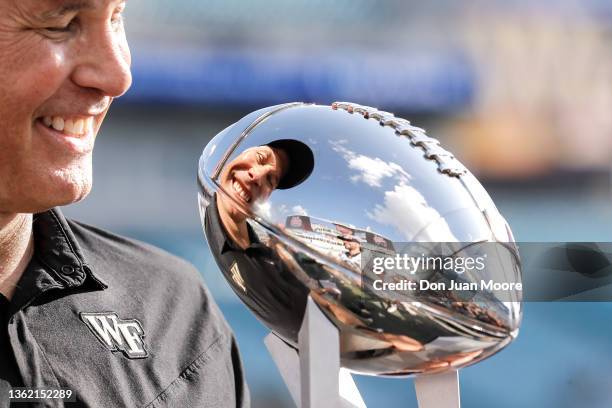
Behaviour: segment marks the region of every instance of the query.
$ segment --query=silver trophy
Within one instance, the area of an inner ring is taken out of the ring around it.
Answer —
[[[219,133],[206,146],[199,161],[198,178],[201,221],[213,256],[231,287],[256,317],[272,331],[265,341],[298,407],[365,406],[349,373],[395,377],[414,376],[420,407],[459,407],[458,370],[493,355],[517,337],[521,318],[521,273],[519,255],[510,228],[480,183],[455,157],[421,129],[392,114],[352,103],[338,102],[328,106],[292,102],[255,111]]]

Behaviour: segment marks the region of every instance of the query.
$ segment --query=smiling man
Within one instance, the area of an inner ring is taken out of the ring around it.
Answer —
[[[314,157],[311,149],[302,142],[292,139],[279,139],[265,145],[253,147],[245,150],[224,166],[219,178],[226,195],[217,195],[214,207],[219,216],[225,232],[233,242],[243,249],[247,248],[251,242],[245,211],[253,211],[256,204],[265,202],[275,189],[288,189],[298,185],[308,178],[314,168]]]
[[[42,396],[40,389],[69,391],[78,406],[182,406],[215,407],[248,406],[248,395],[234,338],[194,267],[156,248],[65,219],[56,207],[79,201],[90,192],[92,181],[92,153],[96,136],[113,99],[125,93],[131,84],[130,57],[121,15],[126,3],[114,0],[0,0],[0,203],[0,407],[16,401],[18,396]],[[45,406],[62,406],[61,399],[37,400]],[[27,389],[25,394],[16,392],[17,386]]]
[[[302,142],[292,139],[280,139],[267,144],[246,149],[224,165],[218,180],[224,193],[217,193],[206,210],[204,227],[210,248],[220,269],[236,294],[259,316],[271,326],[282,328],[281,335],[288,339],[295,338],[299,329],[296,325],[303,317],[306,295],[304,287],[287,268],[285,262],[268,246],[271,242],[263,243],[259,239],[249,220],[256,205],[268,199],[275,190],[289,189],[297,186],[309,177],[314,167],[314,156],[312,150]]]

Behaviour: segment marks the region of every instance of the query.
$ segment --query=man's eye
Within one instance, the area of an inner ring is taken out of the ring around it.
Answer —
[[[111,19],[111,23],[114,27],[118,27],[122,25],[124,21],[124,18],[122,13],[115,13]]]
[[[118,7],[116,8],[112,16],[111,20],[111,24],[115,27],[119,27],[124,23],[124,19],[123,12],[125,9],[125,3],[123,3]]]
[[[45,31],[52,33],[60,33],[71,32],[75,30],[77,26],[77,22],[73,18],[67,25],[61,26],[47,27],[46,26]]]

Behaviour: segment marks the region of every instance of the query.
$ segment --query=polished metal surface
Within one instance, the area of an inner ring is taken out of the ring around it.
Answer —
[[[517,336],[521,318],[521,290],[474,290],[466,292],[451,289],[381,290],[377,285],[380,277],[388,283],[402,279],[473,284],[488,281],[520,283],[520,260],[510,228],[482,186],[457,158],[419,128],[390,113],[343,101],[327,106],[296,103],[275,106],[255,112],[219,133],[204,149],[198,171],[200,215],[211,251],[228,282],[240,298],[268,328],[295,347],[309,295],[340,331],[341,365],[355,372],[376,375],[399,376],[450,371],[475,363],[502,349]],[[390,268],[379,274],[372,272],[378,258],[399,258],[401,254],[423,259],[430,255],[487,259],[485,269],[466,272],[424,265],[409,275]]]

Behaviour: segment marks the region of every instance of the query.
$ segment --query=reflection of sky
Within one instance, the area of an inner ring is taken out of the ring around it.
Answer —
[[[390,128],[383,131],[377,121],[356,117],[349,118],[346,112],[333,111],[326,107],[310,108],[305,116],[305,109],[290,109],[269,118],[256,127],[239,147],[240,152],[247,148],[284,138],[295,138],[308,144],[314,152],[315,166],[311,175],[304,183],[292,189],[275,191],[268,202],[259,205],[257,211],[260,215],[277,223],[284,223],[286,217],[295,214],[303,214],[373,231],[395,241],[408,241],[429,225],[440,219],[440,215],[460,207],[473,204],[447,198],[453,189],[460,189],[462,197],[466,195],[459,181],[438,173],[434,162],[424,159],[422,150],[411,145],[406,137],[396,135]],[[449,228],[444,222],[437,222],[434,230],[423,235],[425,239],[438,241],[454,240]],[[312,120],[308,120],[308,114],[313,114]],[[239,153],[235,151],[230,160]]]
[[[384,161],[380,157],[355,153],[352,149],[357,144],[355,140],[339,139],[329,141],[327,146],[315,145],[316,169],[308,180],[311,184],[318,183],[317,194],[305,191],[301,194],[296,189],[283,195],[289,196],[293,202],[297,202],[307,215],[324,218],[332,221],[336,221],[362,229],[372,230],[388,237],[399,237],[391,223],[380,223],[368,216],[368,211],[373,210],[381,204],[385,188],[396,182],[398,178],[409,180],[410,176],[396,163]],[[283,192],[275,192],[270,199],[271,206],[285,211],[273,214],[280,217],[292,214],[287,209],[294,207],[281,203]]]
[[[384,180],[389,177],[396,178],[400,184],[404,184],[408,183],[411,177],[400,165],[394,162],[387,162],[378,157],[373,157],[362,154],[358,154],[347,147],[349,141],[345,139],[339,140],[329,140],[329,144],[332,146],[332,150],[342,156],[346,161],[350,170],[355,171],[354,175],[350,176],[350,180],[357,185],[360,181],[371,187],[381,187]]]
[[[388,237],[397,237],[392,224],[384,222],[380,224],[374,219],[368,216],[368,212],[381,203],[385,188],[399,182],[408,182],[411,177],[400,165],[394,162],[381,159],[385,155],[378,155],[374,152],[359,148],[359,137],[348,139],[329,139],[327,149],[321,149],[322,157],[319,161],[324,172],[321,178],[330,189],[328,198],[335,197],[336,205],[320,208],[330,214],[326,217],[331,220],[344,220],[346,224],[351,224],[358,228],[371,230]]]

